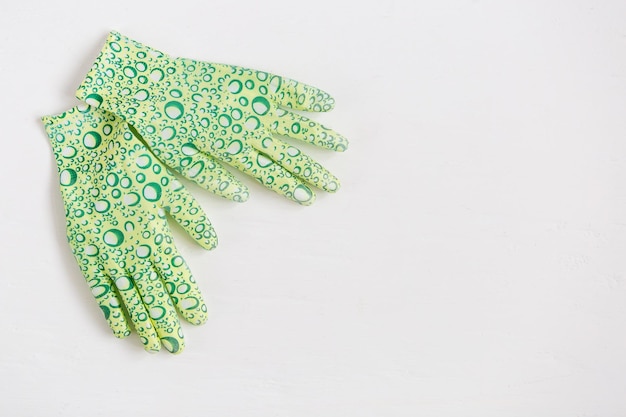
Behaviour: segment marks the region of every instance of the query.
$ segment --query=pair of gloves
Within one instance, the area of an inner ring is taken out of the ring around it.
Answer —
[[[174,243],[167,220],[168,215],[204,248],[211,249],[217,245],[217,236],[203,209],[170,170],[225,198],[239,202],[247,201],[249,190],[224,165],[230,166],[255,178],[266,187],[302,205],[310,205],[315,199],[314,187],[329,192],[338,191],[339,183],[336,177],[314,160],[276,135],[286,136],[331,150],[344,151],[349,143],[343,136],[290,110],[322,112],[332,109],[334,101],[328,94],[316,88],[265,72],[233,66],[172,57],[115,32],[111,32],[99,56],[77,91],[77,97],[86,103],[58,115],[42,117],[56,159],[65,209],[68,240],[80,268],[114,335],[121,338],[128,336],[132,324],[148,352],[157,352],[163,347],[174,354],[184,350],[184,338],[178,314],[194,325],[207,321],[207,309],[197,284]]]

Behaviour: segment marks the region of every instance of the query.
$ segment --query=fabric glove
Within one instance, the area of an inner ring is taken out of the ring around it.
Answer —
[[[163,163],[212,192],[235,201],[245,201],[249,191],[220,164],[225,163],[255,178],[265,186],[303,205],[310,205],[316,199],[311,185],[331,193],[339,189],[339,180],[318,163],[276,135],[283,135],[331,150],[344,151],[349,143],[343,136],[291,110],[320,112],[332,109],[335,100],[320,89],[265,72],[233,66],[172,57],[115,32],[111,32],[99,56],[77,91],[77,97],[91,105],[116,113],[137,129],[151,150]]]
[[[191,324],[203,324],[207,319],[207,309],[195,280],[174,244],[167,220],[167,214],[204,248],[211,249],[217,245],[217,237],[204,211],[178,180],[151,153],[123,119],[106,111],[85,106],[73,108],[62,114],[42,118],[55,155],[65,209],[67,237],[79,266],[114,335],[121,338],[129,335],[131,321],[147,351],[158,352],[162,344],[169,352],[178,353],[184,349],[184,338],[177,312]]]

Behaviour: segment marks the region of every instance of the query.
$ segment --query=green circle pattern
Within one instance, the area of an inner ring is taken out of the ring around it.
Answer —
[[[201,324],[207,320],[207,310],[196,282],[174,244],[167,220],[166,212],[204,248],[211,249],[217,244],[217,237],[203,210],[191,195],[145,146],[121,118],[102,109],[76,107],[60,115],[43,117],[57,163],[60,186],[66,211],[67,238],[78,263],[109,325],[117,337],[129,336],[131,321],[147,351],[157,351],[163,346],[174,354],[184,350],[184,339],[177,312],[192,324]],[[190,304],[187,299],[198,300]]]
[[[124,117],[143,137],[156,156],[167,165],[216,194],[238,201],[244,201],[248,194],[246,187],[223,167],[225,163],[255,178],[267,187],[301,204],[311,204],[316,198],[311,186],[333,193],[339,189],[339,181],[333,174],[309,157],[278,137],[283,135],[331,150],[344,151],[349,143],[342,135],[292,111],[328,111],[335,105],[332,97],[320,89],[269,73],[240,67],[171,57],[115,32],[111,32],[102,51],[77,92],[77,97]],[[199,152],[189,155],[186,151],[190,145]],[[147,75],[143,81],[138,73]]]

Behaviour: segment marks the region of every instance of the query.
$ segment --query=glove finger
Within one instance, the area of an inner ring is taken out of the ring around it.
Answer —
[[[198,185],[219,196],[238,202],[247,201],[249,194],[247,187],[242,183],[219,162],[209,155],[203,154],[191,143],[185,143],[180,150],[173,150],[167,146],[167,142],[172,141],[177,134],[176,130],[170,126],[164,127],[161,132],[161,137],[156,140],[153,136],[157,130],[153,127],[149,126],[154,132],[141,135],[134,127],[129,125],[136,136],[141,137],[148,143],[154,155],[167,165]]]
[[[204,248],[209,250],[217,247],[217,236],[209,220],[201,206],[179,181],[173,178],[165,189],[164,203],[166,204],[164,208],[177,223],[193,238]]]
[[[266,187],[291,200],[303,205],[311,205],[315,199],[315,193],[301,180],[267,156],[249,145],[243,137],[231,137],[226,139],[217,139],[211,145],[211,151],[216,157],[243,172],[255,178]],[[258,133],[247,131],[246,135],[252,136]]]
[[[217,195],[236,202],[245,202],[249,196],[248,188],[219,162],[209,155],[200,152],[190,143],[183,146],[183,150],[185,157],[180,159],[177,170],[185,177],[201,186],[211,192]]]
[[[336,192],[340,186],[339,180],[330,172],[310,157],[302,152],[297,148],[290,145],[278,138],[267,134],[262,134],[254,137],[251,141],[255,147],[295,175],[308,183],[313,185],[328,192]]]
[[[264,122],[271,132],[286,136],[306,142],[322,148],[342,152],[348,148],[349,142],[344,136],[306,117],[299,115],[287,110],[280,108],[264,116]]]
[[[103,273],[95,262],[93,262],[91,257],[84,257],[88,263],[81,268],[84,276],[109,326],[116,338],[124,338],[130,335],[131,331],[126,318],[122,309],[120,300],[114,289],[114,285],[110,279]],[[83,265],[80,261],[79,264]]]
[[[159,352],[161,345],[158,336],[142,300],[132,279],[126,275],[119,275],[113,279],[116,289],[126,308],[132,323],[144,346],[144,349],[149,352]]]
[[[272,74],[269,78],[268,89],[274,101],[280,106],[305,111],[323,112],[330,111],[334,106],[335,101],[328,93],[318,88],[287,78],[282,77]]]
[[[208,318],[207,308],[197,284],[191,272],[183,258],[173,244],[164,242],[153,255],[153,265],[160,275],[165,285],[165,287],[178,311],[185,320],[192,324],[197,325],[205,323]]]
[[[217,237],[205,213],[194,198],[174,176],[171,172],[166,169],[147,149],[136,153],[134,157],[134,164],[141,169],[141,174],[144,178],[141,193],[147,201],[154,202],[164,209],[202,246],[208,249],[214,248],[217,243]],[[163,214],[164,221],[163,226],[168,227]]]
[[[184,338],[179,319],[169,296],[158,274],[151,267],[149,262],[135,271],[131,271],[136,288],[143,302],[162,345],[171,353],[178,354],[184,350]]]

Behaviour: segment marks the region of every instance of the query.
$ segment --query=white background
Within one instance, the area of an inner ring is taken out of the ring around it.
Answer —
[[[5,416],[356,416],[551,416],[626,416],[626,4],[622,1],[313,1],[23,1],[3,1],[0,7],[0,259],[0,415]],[[187,349],[182,355],[146,354],[136,336],[114,339],[76,266],[65,239],[64,216],[53,155],[38,117],[62,111],[78,103],[72,95],[112,28],[173,55],[242,65],[278,73],[321,87],[336,97],[336,110],[312,117],[350,137],[351,147],[344,155],[302,146],[342,180],[343,188],[334,196],[320,192],[314,207],[301,208],[245,178],[253,193],[246,204],[231,203],[190,185],[210,217],[220,237],[220,247],[207,253],[176,228],[177,243],[204,291],[212,316],[204,327],[185,326]]]

